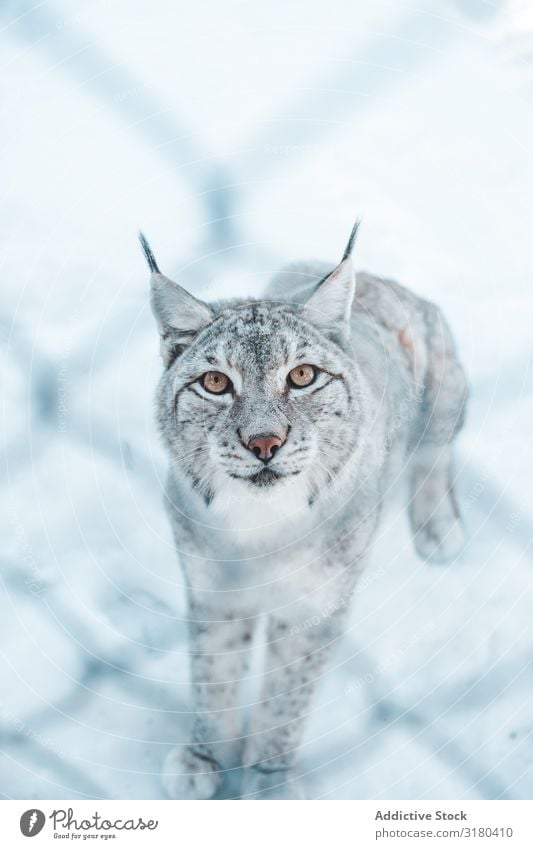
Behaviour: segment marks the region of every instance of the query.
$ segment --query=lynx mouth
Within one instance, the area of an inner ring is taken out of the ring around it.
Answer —
[[[256,486],[262,487],[269,486],[279,480],[284,476],[280,473],[268,468],[264,468],[249,477],[248,481]]]
[[[277,482],[299,474],[299,470],[295,471],[283,472],[265,467],[250,475],[240,475],[229,472],[230,477],[238,480],[245,481],[250,484],[259,488],[272,486]]]

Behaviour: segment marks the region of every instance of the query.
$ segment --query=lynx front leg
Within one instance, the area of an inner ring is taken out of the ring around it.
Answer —
[[[272,618],[268,632],[268,645],[265,676],[260,702],[256,707],[246,744],[243,763],[247,767],[242,792],[243,798],[304,798],[290,775],[305,728],[305,720],[309,710],[312,697],[319,684],[344,617],[338,609],[333,616],[327,617],[315,625],[314,618],[299,626],[279,618]]]
[[[465,538],[453,486],[452,449],[451,445],[444,446],[424,446],[414,462],[411,496],[409,511],[414,537],[415,547],[422,558],[435,562],[445,562],[450,560],[460,552],[464,544]]]
[[[466,377],[456,352],[452,337],[446,323],[437,309],[429,306],[426,316],[428,348],[428,366],[424,401],[426,418],[422,442],[414,459],[409,511],[416,549],[423,558],[436,562],[448,561],[459,553],[464,544],[464,533],[453,485],[453,442],[463,423],[468,392]]]
[[[191,614],[197,618],[191,624],[191,684],[194,716],[190,746],[178,747],[170,752],[165,762],[163,781],[167,795],[171,798],[208,799],[216,793],[223,779],[224,768],[234,766],[239,756],[241,732],[237,705],[239,685],[248,668],[248,663],[254,620],[227,616],[223,621],[213,621],[214,615],[208,612],[196,610]]]

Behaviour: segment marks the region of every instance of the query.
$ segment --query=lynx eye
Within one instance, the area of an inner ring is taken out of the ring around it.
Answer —
[[[306,364],[302,364],[291,370],[288,376],[288,381],[290,385],[296,388],[303,388],[308,386],[313,383],[317,375],[317,369],[313,366]]]
[[[205,390],[213,394],[222,394],[230,390],[232,385],[228,377],[223,373],[215,371],[210,371],[203,375],[200,380],[202,385]]]

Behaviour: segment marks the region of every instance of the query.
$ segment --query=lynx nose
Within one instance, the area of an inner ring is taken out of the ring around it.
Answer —
[[[248,443],[247,447],[260,459],[266,464],[271,460],[276,452],[282,445],[285,440],[276,435],[270,434],[272,435],[258,435],[251,438]]]

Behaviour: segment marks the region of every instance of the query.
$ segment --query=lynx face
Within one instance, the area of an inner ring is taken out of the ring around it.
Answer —
[[[164,380],[165,415],[160,420],[175,463],[209,500],[225,475],[256,490],[275,487],[306,473],[311,492],[337,475],[345,458],[352,451],[353,427],[349,428],[351,401],[355,392],[345,352],[299,316],[280,306],[263,303],[239,306],[223,311],[173,363]]]
[[[272,301],[242,302],[212,305],[202,303],[160,273],[147,244],[142,243],[152,270],[152,306],[159,326],[166,369],[159,387],[158,404],[159,423],[173,466],[209,504],[232,481],[256,494],[276,491],[297,481],[300,491],[303,484],[308,501],[314,499],[336,479],[352,452],[356,435],[357,388],[353,362],[349,354],[349,321],[355,279],[348,253],[336,269],[321,282],[304,306]]]

